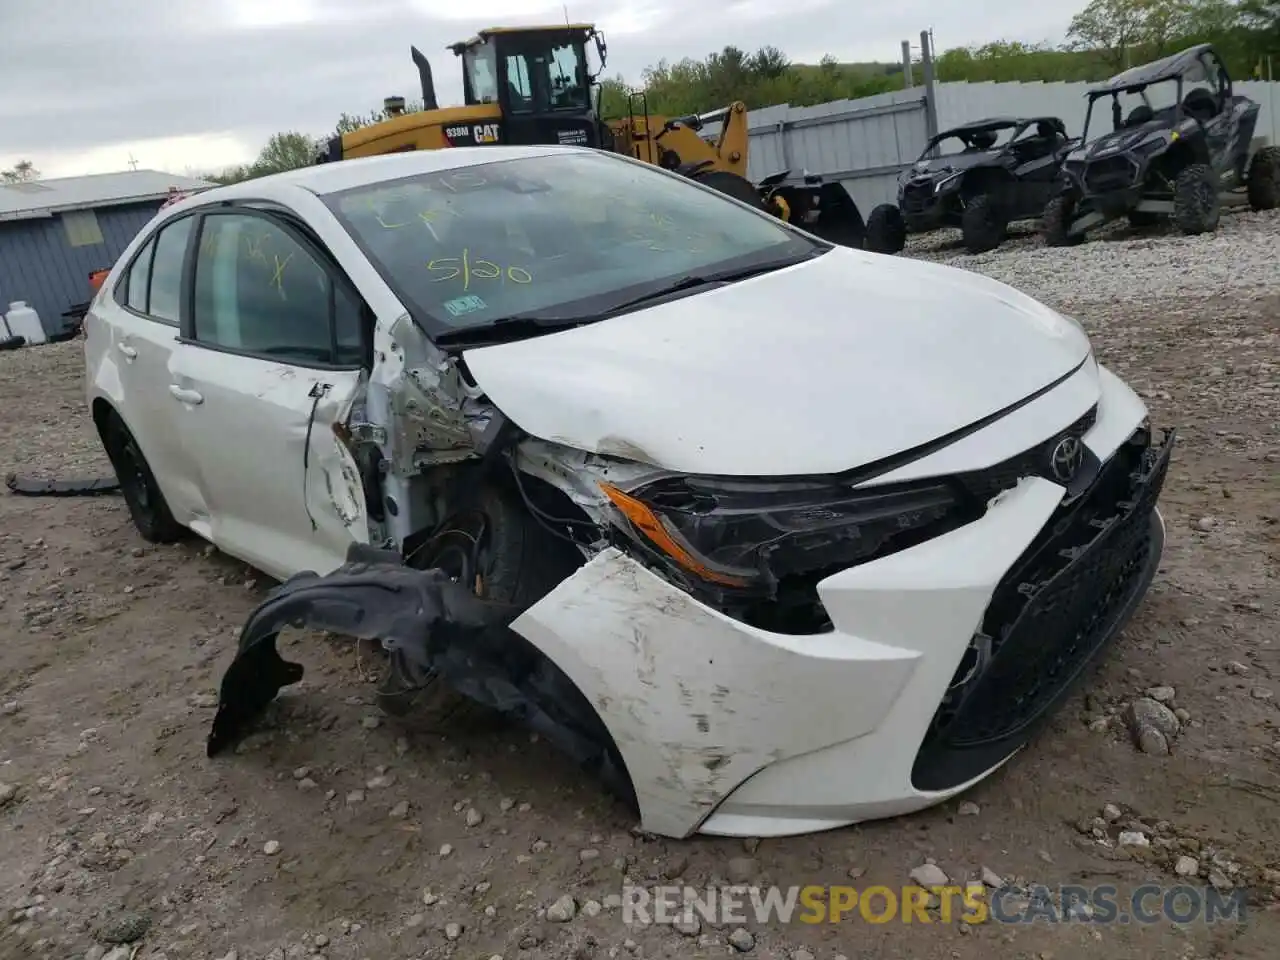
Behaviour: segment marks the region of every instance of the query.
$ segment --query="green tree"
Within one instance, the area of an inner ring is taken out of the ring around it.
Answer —
[[[1097,51],[1117,71],[1129,68],[1133,63],[1135,48],[1151,42],[1157,33],[1164,40],[1183,14],[1181,0],[1093,0],[1090,4],[1072,19],[1068,28],[1067,37],[1072,49]]]
[[[41,175],[39,171],[30,160],[23,159],[17,162],[12,168],[0,171],[0,183],[21,183],[34,181],[39,179]]]

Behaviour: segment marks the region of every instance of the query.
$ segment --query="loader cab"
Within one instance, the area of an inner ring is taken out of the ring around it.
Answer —
[[[593,41],[602,66],[606,50],[602,35],[589,23],[551,27],[492,28],[480,31],[475,38],[450,45],[449,49],[462,60],[464,97],[466,105],[498,104],[502,119],[475,127],[472,135],[476,144],[502,143],[519,145],[564,144],[600,147],[602,133],[593,105],[592,89],[596,78],[589,66],[586,46]]]

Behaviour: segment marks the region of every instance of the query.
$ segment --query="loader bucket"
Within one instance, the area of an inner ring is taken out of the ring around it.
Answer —
[[[792,224],[835,244],[860,249],[865,247],[865,223],[854,201],[841,183],[807,183],[802,186],[794,185],[778,186],[767,191],[773,207],[785,210],[784,217]]]

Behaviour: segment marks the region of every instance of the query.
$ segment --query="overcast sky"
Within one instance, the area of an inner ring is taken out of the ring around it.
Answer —
[[[443,47],[486,26],[564,21],[560,0],[26,0],[0,0],[0,131],[0,169],[29,158],[46,178],[126,169],[131,156],[140,167],[174,172],[215,169],[252,159],[271,132],[294,129],[319,136],[331,130],[341,112],[366,113],[390,94],[417,96],[417,82],[408,47],[415,43],[431,58],[441,105],[461,102],[459,61]],[[938,49],[1002,39],[1059,41],[1083,1],[965,0],[708,0],[569,0],[568,13],[573,20],[596,22],[609,41],[608,76],[619,72],[638,84],[644,67],[662,58],[701,57],[730,43],[750,51],[766,43],[780,47],[793,61],[815,62],[827,52],[842,60],[896,60],[902,41],[932,26]]]

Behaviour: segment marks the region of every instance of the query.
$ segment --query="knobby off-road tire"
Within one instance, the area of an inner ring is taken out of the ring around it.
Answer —
[[[1074,195],[1062,194],[1050,200],[1045,209],[1042,219],[1042,235],[1046,244],[1053,247],[1075,246],[1084,241],[1084,234],[1072,235],[1068,232],[1075,217],[1077,201]]]
[[[174,518],[151,470],[136,440],[117,414],[113,412],[108,415],[102,427],[102,440],[134,524],[140,535],[149,542],[161,544],[177,542],[185,537],[186,531]]]
[[[1216,230],[1221,216],[1221,201],[1217,179],[1209,166],[1204,164],[1192,164],[1183,169],[1176,179],[1174,193],[1174,220],[1181,232],[1187,235],[1198,235]]]
[[[1280,147],[1268,146],[1259,149],[1251,159],[1247,175],[1247,195],[1251,208],[1256,211],[1272,210],[1280,206]]]
[[[970,254],[980,254],[996,249],[1004,241],[1007,231],[1007,222],[989,195],[981,194],[969,198],[961,219],[962,237],[965,247]]]
[[[898,207],[893,204],[880,204],[871,211],[866,223],[866,249],[871,252],[886,254],[896,254],[904,250],[907,232],[904,219]]]

